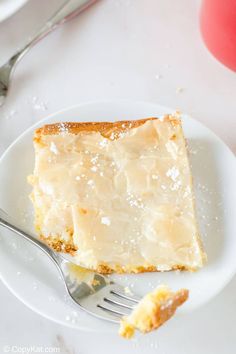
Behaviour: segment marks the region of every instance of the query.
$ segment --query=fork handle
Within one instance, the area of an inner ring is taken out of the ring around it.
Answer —
[[[33,46],[60,25],[73,18],[76,16],[88,7],[98,0],[68,0],[63,3],[61,7],[57,10],[53,16],[47,20],[47,21],[38,31],[33,37],[31,37],[28,43],[14,55],[13,55],[9,61],[10,64],[13,65],[19,61],[29,50]]]
[[[34,237],[28,233],[4,219],[0,215],[0,226],[2,226],[7,229],[15,233],[20,236],[21,236],[32,244],[38,247],[42,251],[53,261],[60,273],[63,278],[64,276],[62,268],[64,264],[68,263],[68,261],[60,256],[60,254],[55,253],[51,248],[44,243]],[[0,209],[1,215],[3,211]]]

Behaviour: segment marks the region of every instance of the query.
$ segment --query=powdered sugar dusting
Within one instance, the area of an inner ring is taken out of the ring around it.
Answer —
[[[98,144],[102,147],[106,147],[108,144],[108,140],[107,139],[104,139]]]
[[[154,174],[151,175],[153,176],[151,176],[153,180],[157,180],[159,178],[158,175]]]
[[[96,166],[92,166],[91,169],[91,171],[96,172],[97,171],[97,167]]]
[[[170,187],[172,191],[178,190],[180,188],[181,184],[182,184],[180,180],[176,182]]]
[[[30,104],[34,110],[38,110],[45,111],[48,109],[48,103],[45,102],[41,100],[36,96],[33,96],[27,100]]]
[[[174,181],[176,181],[176,180],[179,175],[179,171],[174,165],[172,168],[168,169],[167,173],[166,171],[166,176],[169,177]]]
[[[51,142],[50,147],[50,151],[57,155],[59,152],[55,143],[53,142]]]
[[[17,110],[13,109],[11,110],[10,111],[10,112],[4,114],[4,116],[7,120],[12,118],[19,112]]]
[[[105,216],[101,218],[101,223],[108,226],[112,223],[111,222],[109,218],[110,217]]]
[[[129,193],[128,194],[127,201],[128,201],[131,207],[136,207],[140,209],[144,209],[144,205],[141,198],[135,197],[133,194]]]
[[[91,157],[91,162],[92,164],[96,164],[98,160],[98,155],[95,155],[92,159]]]
[[[61,122],[60,124],[59,122],[59,129],[60,133],[68,133],[68,127],[66,123],[65,122]]]
[[[87,184],[92,187],[96,186],[95,185],[94,181],[91,179],[89,180],[88,180]]]

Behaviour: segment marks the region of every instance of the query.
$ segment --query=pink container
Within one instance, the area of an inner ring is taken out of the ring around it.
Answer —
[[[202,2],[200,14],[200,23],[202,35],[205,43],[207,47],[215,57],[225,65],[234,71],[236,71],[236,0],[203,0]]]

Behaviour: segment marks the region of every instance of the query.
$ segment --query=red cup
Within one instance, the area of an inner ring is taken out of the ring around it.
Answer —
[[[214,56],[221,62],[229,68],[236,72],[236,0],[203,0],[202,2],[200,14],[200,25],[203,38],[205,43],[207,47]]]

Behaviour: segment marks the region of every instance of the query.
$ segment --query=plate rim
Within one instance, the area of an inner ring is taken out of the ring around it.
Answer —
[[[21,1],[18,5],[16,0],[15,2],[16,4],[14,8],[6,13],[5,16],[0,16],[0,23],[4,22],[6,20],[12,16],[16,13],[25,5],[26,5],[27,2],[29,2],[29,0],[21,0]],[[0,10],[2,6],[1,5],[0,3]],[[2,5],[4,5],[3,3]]]

